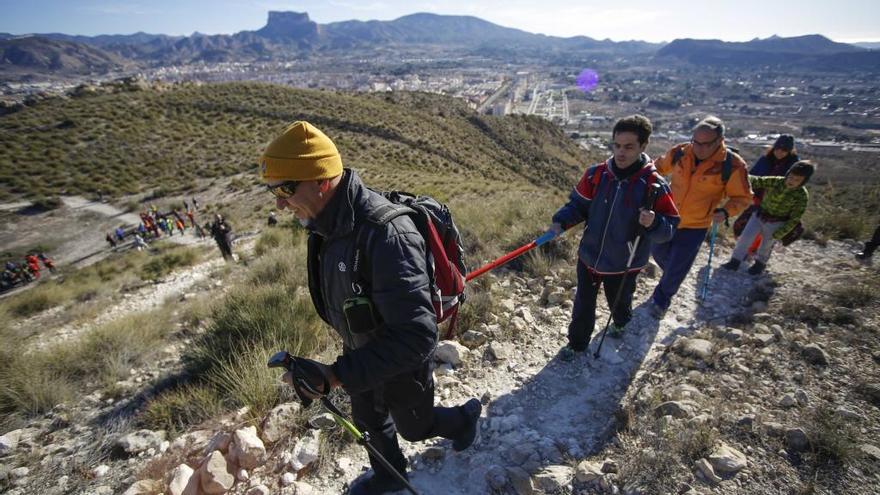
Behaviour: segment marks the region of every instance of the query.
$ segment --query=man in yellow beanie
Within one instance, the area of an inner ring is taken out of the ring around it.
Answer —
[[[275,196],[278,210],[289,209],[309,231],[308,248],[309,289],[318,314],[341,335],[344,353],[331,365],[308,361],[317,376],[313,388],[342,386],[350,396],[354,424],[370,433],[372,444],[405,477],[407,463],[398,444],[397,432],[408,441],[419,441],[438,436],[452,440],[453,450],[464,450],[474,442],[482,406],[476,398],[454,408],[434,407],[434,385],[430,366],[437,341],[437,324],[431,298],[425,242],[409,215],[400,215],[386,222],[380,218],[393,206],[384,196],[367,188],[353,170],[344,168],[337,148],[325,134],[307,122],[294,122],[266,148],[260,163],[262,178]],[[352,485],[349,494],[382,494],[404,489],[404,485],[370,455],[373,474]],[[307,397],[314,397],[301,387],[296,391]]]

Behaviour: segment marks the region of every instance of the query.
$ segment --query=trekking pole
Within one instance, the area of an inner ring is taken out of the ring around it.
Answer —
[[[371,444],[369,432],[360,432],[352,422],[346,419],[344,415],[325,395],[314,388],[299,369],[296,364],[296,358],[292,357],[287,351],[280,351],[271,357],[268,363],[268,368],[281,367],[290,372],[297,385],[312,394],[319,396],[322,404],[328,411],[339,426],[346,430],[355,438],[357,442],[365,447],[369,454],[373,456],[406,487],[409,492],[414,495],[419,495],[403,474],[393,467],[387,459]],[[295,390],[302,401],[306,408],[311,404],[312,400],[303,396],[295,386]],[[330,387],[325,380],[325,391]]]
[[[593,355],[594,359],[598,359],[603,344],[609,327],[623,291],[627,276],[639,245],[645,232],[644,226],[639,225],[639,233],[633,242],[629,258],[624,272],[612,303],[607,321],[601,335],[599,343],[596,350]],[[662,189],[659,184],[655,183],[651,185],[646,198],[646,207],[653,210],[656,199]]]
[[[714,250],[715,241],[718,228],[718,223],[713,221],[710,233],[710,249],[706,271],[703,284],[698,295],[699,301],[704,302],[708,295],[708,290],[710,278],[711,267]]]
[[[471,272],[466,275],[466,282],[483,274],[486,272],[503,265],[521,255],[552,240],[556,237],[564,232],[564,230],[558,234],[551,230],[545,233],[535,240],[514,250],[479,268]]]

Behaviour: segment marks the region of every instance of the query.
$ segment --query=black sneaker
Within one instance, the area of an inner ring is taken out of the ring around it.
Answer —
[[[577,354],[585,351],[586,347],[581,348],[568,344],[562,348],[559,352],[559,357],[561,361],[568,362],[572,361],[576,358]]]
[[[871,254],[868,253],[863,251],[856,254],[856,258],[863,261],[871,258]]]
[[[360,481],[356,481],[349,487],[348,495],[379,495],[395,493],[406,489],[406,485],[395,477],[388,477],[384,476],[378,477],[372,473],[369,477],[361,478]],[[408,480],[408,476],[404,473],[404,478]]]
[[[614,323],[611,323],[608,328],[608,335],[613,338],[618,339],[623,338],[624,332],[626,325],[618,325]]]
[[[741,264],[741,261],[737,259],[733,258],[729,261],[721,265],[721,268],[732,271],[737,271]]]
[[[476,438],[478,422],[482,409],[482,404],[478,399],[472,398],[460,407],[461,413],[465,415],[467,423],[463,431],[458,438],[453,440],[453,449],[456,451],[462,451],[471,446]]]
[[[748,269],[748,273],[751,275],[757,275],[761,274],[764,270],[766,266],[765,263],[759,262],[761,261],[757,261]]]
[[[656,303],[652,301],[649,305],[648,312],[650,316],[654,319],[658,320],[663,319],[667,310],[662,307]]]

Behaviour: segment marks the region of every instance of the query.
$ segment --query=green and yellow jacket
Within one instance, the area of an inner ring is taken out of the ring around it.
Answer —
[[[762,177],[756,176],[749,176],[749,181],[752,188],[765,190],[764,196],[760,206],[761,213],[770,216],[776,221],[786,221],[772,236],[778,240],[782,238],[796,226],[805,212],[808,202],[809,195],[805,186],[791,189],[785,186],[785,177],[771,176]]]

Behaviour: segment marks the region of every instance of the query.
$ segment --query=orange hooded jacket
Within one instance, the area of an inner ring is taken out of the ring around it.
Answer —
[[[751,204],[752,194],[745,162],[737,154],[733,154],[731,175],[726,185],[722,182],[721,174],[727,150],[723,142],[711,157],[696,166],[696,160],[690,143],[680,144],[674,147],[663,156],[655,160],[654,164],[661,175],[667,176],[671,175],[670,184],[674,202],[679,212],[681,221],[677,228],[689,228],[693,229],[706,228],[711,225],[713,213],[725,197],[729,198],[723,206],[730,218],[736,216]],[[681,157],[676,164],[672,163],[677,150],[681,150]]]

